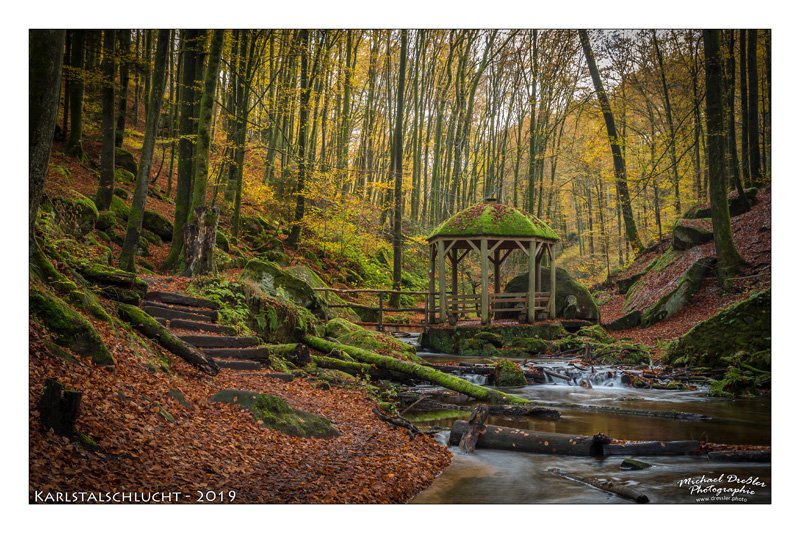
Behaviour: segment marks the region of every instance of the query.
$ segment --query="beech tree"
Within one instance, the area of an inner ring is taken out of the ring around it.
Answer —
[[[115,49],[116,39],[115,30],[105,30],[103,42],[102,87],[102,144],[100,162],[100,177],[99,186],[95,198],[95,203],[98,210],[106,210],[111,203],[115,182],[115,148],[116,144],[115,117],[116,50]]]

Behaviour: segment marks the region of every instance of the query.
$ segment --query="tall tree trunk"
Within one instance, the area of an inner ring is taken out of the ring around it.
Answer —
[[[758,30],[748,30],[747,57],[748,79],[748,138],[750,177],[753,183],[760,184],[762,177],[759,137],[758,96],[759,96],[758,83],[757,42],[757,34]]]
[[[747,30],[741,29],[739,32],[740,49],[739,59],[740,101],[741,131],[741,157],[743,177],[744,181],[747,186],[751,186],[752,182],[750,170],[748,137],[749,131],[748,91],[747,78]]]
[[[192,198],[192,182],[194,167],[194,146],[196,137],[197,97],[197,85],[202,76],[202,71],[198,71],[198,57],[202,52],[205,35],[204,30],[189,30],[181,30],[181,44],[182,66],[180,101],[178,160],[178,170],[173,227],[173,236],[170,249],[162,268],[169,269],[182,270],[184,234],[184,227],[188,220]]]
[[[120,268],[132,272],[136,269],[136,257],[141,232],[151,166],[164,88],[165,68],[168,43],[170,39],[170,30],[159,30],[156,51],[155,64],[153,76],[153,88],[146,118],[143,145],[138,170],[134,194],[130,211],[125,239],[122,248],[120,259]]]
[[[197,132],[197,144],[195,156],[195,167],[193,183],[191,217],[197,208],[205,205],[208,179],[209,156],[211,141],[211,123],[214,101],[219,74],[222,50],[224,42],[225,30],[213,30],[208,63],[205,70],[203,91],[199,106]]]
[[[674,195],[674,201],[676,216],[681,216],[682,212],[680,193],[680,179],[678,169],[678,162],[676,145],[675,130],[669,90],[666,78],[666,72],[664,66],[662,54],[657,40],[656,30],[652,30],[652,38],[659,66],[660,74],[665,105],[665,111],[669,134],[669,150],[671,163]]]
[[[638,234],[633,215],[628,188],[625,164],[619,143],[612,111],[596,65],[587,30],[579,30],[580,39],[595,89],[603,114],[609,139],[614,165],[616,186],[618,201],[622,204],[623,218],[625,222],[627,239],[636,255],[642,248],[642,244]]]
[[[727,146],[730,164],[729,173],[732,184],[728,185],[736,188],[741,201],[749,205],[746,197],[744,193],[740,172],[736,135],[735,114],[736,65],[735,56],[735,30],[728,30],[728,39],[727,70],[725,77],[726,121],[727,131]]]
[[[115,182],[115,89],[116,59],[115,48],[116,36],[114,30],[104,30],[103,53],[102,69],[103,73],[102,98],[102,145],[100,159],[100,173],[99,186],[95,198],[95,203],[98,210],[107,210],[111,203]]]
[[[395,126],[392,142],[391,163],[394,179],[394,203],[393,226],[393,289],[399,291],[401,287],[402,271],[402,249],[403,241],[402,234],[403,194],[402,190],[403,182],[403,120],[405,84],[408,42],[407,30],[401,30],[401,42],[396,103]],[[393,307],[400,307],[400,294],[392,294],[390,302]]]
[[[131,38],[131,29],[123,29],[117,31],[118,42],[120,61],[119,69],[120,87],[115,138],[115,146],[121,147],[123,143],[127,116],[127,103],[129,79],[129,73]]]
[[[300,238],[305,208],[305,199],[304,192],[307,167],[306,150],[310,92],[308,69],[309,41],[308,30],[299,30],[299,36],[301,56],[300,79],[300,98],[298,138],[297,142],[298,150],[298,180],[296,190],[296,203],[293,223],[286,244],[296,248]]]
[[[70,78],[69,93],[71,116],[69,134],[66,147],[66,152],[82,161],[87,159],[82,145],[83,123],[83,101],[85,85],[84,57],[85,53],[85,30],[72,30],[72,36],[70,64],[72,74]]]
[[[734,245],[730,221],[727,180],[725,174],[725,127],[722,88],[722,61],[720,55],[719,30],[703,30],[706,77],[707,158],[709,165],[712,219],[715,247],[718,263],[718,280],[723,287],[727,287],[729,278],[736,274],[743,262]]]
[[[29,242],[33,244],[35,223],[42,197],[49,161],[57,114],[66,30],[29,30]]]

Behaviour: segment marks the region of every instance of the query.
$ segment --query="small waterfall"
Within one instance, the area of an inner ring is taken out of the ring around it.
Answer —
[[[622,372],[611,367],[598,367],[594,366],[586,367],[582,367],[572,364],[564,364],[542,365],[538,364],[533,366],[544,373],[546,383],[570,386],[583,386],[587,388],[600,387],[622,387]]]
[[[488,375],[470,374],[459,375],[463,379],[477,385],[485,385],[488,383],[489,379]]]

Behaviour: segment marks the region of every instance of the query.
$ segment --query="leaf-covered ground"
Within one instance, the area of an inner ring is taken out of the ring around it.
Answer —
[[[333,387],[325,391],[300,378],[287,383],[270,377],[270,371],[222,371],[216,377],[208,377],[150,343],[107,324],[94,322],[118,361],[113,371],[96,367],[83,359],[77,364],[49,355],[45,330],[32,322],[30,329],[29,377],[30,437],[30,491],[179,491],[193,494],[197,490],[236,490],[236,503],[403,503],[431,483],[451,461],[447,448],[422,435],[410,441],[407,431],[382,423],[371,411],[375,404],[360,391]],[[330,439],[294,438],[260,426],[247,412],[231,405],[209,402],[211,395],[227,387],[270,393],[288,401],[293,407],[328,417],[343,435]],[[46,378],[55,378],[70,388],[84,392],[77,429],[95,439],[102,451],[90,453],[66,439],[41,429],[36,404]],[[169,362],[171,372],[159,370],[159,355]],[[177,399],[179,390],[186,405]]]

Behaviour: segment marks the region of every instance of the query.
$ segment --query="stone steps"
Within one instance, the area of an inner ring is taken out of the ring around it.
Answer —
[[[211,348],[244,348],[256,346],[262,343],[258,337],[219,336],[215,335],[179,335],[179,338],[190,344],[200,349]]]
[[[237,336],[233,327],[217,324],[219,305],[215,302],[178,293],[155,291],[146,293],[141,308],[163,325],[174,332],[184,341],[200,350],[219,367],[237,370],[261,370],[269,360],[269,349],[261,345],[261,341],[258,337]],[[198,333],[192,335],[186,331]]]

